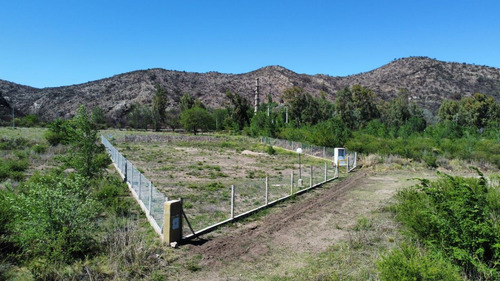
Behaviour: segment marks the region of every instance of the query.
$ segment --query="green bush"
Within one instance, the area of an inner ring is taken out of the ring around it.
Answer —
[[[420,185],[405,189],[398,192],[396,197],[398,202],[395,206],[396,216],[398,220],[402,222],[414,233],[416,237],[423,240],[425,244],[435,247],[453,260],[456,264],[460,265],[470,278],[492,280],[500,277],[500,271],[498,267],[500,263],[500,227],[497,222],[499,217],[498,212],[500,205],[498,199],[500,197],[498,184],[490,185],[480,172],[480,178],[472,178],[454,177],[441,174],[438,180],[431,182],[423,179]]]
[[[28,261],[34,258],[56,262],[69,262],[75,259],[84,257],[92,251],[95,247],[93,232],[96,226],[95,218],[101,208],[97,201],[92,198],[87,188],[86,179],[76,174],[65,175],[58,175],[34,176],[20,187],[21,191],[17,196],[8,197],[12,212],[12,221],[7,225],[12,233],[10,240],[21,249],[22,254]]]
[[[28,147],[30,143],[27,139],[20,137],[19,138],[15,138],[11,139],[7,138],[1,138],[0,141],[0,150],[6,150],[23,149],[26,147]]]
[[[4,180],[8,178],[13,179],[19,181],[23,179],[24,177],[24,172],[29,166],[29,162],[25,159],[18,160],[8,159],[3,160],[5,161],[0,162],[0,181]]]
[[[32,150],[36,153],[40,154],[45,153],[45,152],[47,148],[47,146],[42,144],[43,145],[36,144],[32,146]]]
[[[267,146],[266,149],[266,153],[268,153],[270,155],[274,155],[276,154],[276,150],[272,147],[274,146]]]
[[[109,177],[101,182],[101,184],[95,192],[95,196],[99,201],[106,209],[119,216],[127,216],[130,212],[131,204],[130,200],[127,200],[123,197],[128,195],[128,190],[126,185],[120,180],[116,178]]]
[[[458,268],[454,266],[451,262],[441,255],[423,252],[413,245],[404,245],[397,249],[394,249],[386,255],[383,255],[377,263],[377,269],[381,272],[379,276],[381,280],[392,281],[419,280],[423,281],[446,280],[462,280]]]

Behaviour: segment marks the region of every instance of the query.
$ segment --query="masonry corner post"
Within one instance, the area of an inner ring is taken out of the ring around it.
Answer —
[[[176,242],[180,242],[182,238],[183,231],[182,230],[182,212],[183,214],[182,206],[182,200],[172,200],[164,202],[164,213],[163,220],[164,218],[163,227],[163,242],[168,243]]]

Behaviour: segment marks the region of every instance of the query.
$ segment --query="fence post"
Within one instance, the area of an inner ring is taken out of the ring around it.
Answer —
[[[231,219],[234,219],[234,209],[235,193],[235,189],[234,185],[231,185]]]
[[[152,201],[153,187],[152,182],[150,182],[149,187],[149,193],[150,191],[149,197],[148,208],[148,212],[149,214],[147,215],[151,215],[151,209]]]
[[[125,165],[124,170],[124,182],[127,182],[127,161],[125,161],[125,164],[124,167]]]
[[[346,159],[347,159],[346,164],[346,173],[349,173],[349,156],[347,156]]]
[[[313,183],[313,165],[311,165],[310,170],[310,187],[312,187]]]
[[[339,173],[339,162],[340,164],[339,160],[337,164],[335,167],[335,174],[338,179]]]
[[[327,171],[328,165],[325,161],[324,168],[324,180],[326,183],[327,179]]]
[[[355,152],[354,155],[354,163],[353,167],[355,168],[357,165],[356,166],[357,162],[357,152]]]
[[[139,173],[139,195],[138,193],[139,200],[141,200],[142,186],[142,175],[143,174]]]
[[[265,205],[268,205],[268,189],[269,187],[268,176],[266,176],[265,187]]]
[[[131,163],[130,167],[131,165],[131,174],[130,181],[132,189],[134,189],[134,167]]]
[[[326,149],[327,148],[323,147],[323,158],[326,158]]]
[[[289,194],[293,195],[293,187],[294,179],[293,170],[291,173],[291,185],[290,183],[291,189],[291,193]]]

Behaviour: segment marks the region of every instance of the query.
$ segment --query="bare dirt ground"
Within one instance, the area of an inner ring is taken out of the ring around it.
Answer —
[[[197,257],[201,270],[189,274],[180,279],[193,280],[248,280],[265,279],[271,276],[286,276],[291,271],[304,265],[307,259],[324,250],[337,242],[349,239],[354,225],[360,217],[368,217],[387,203],[398,188],[414,184],[415,180],[410,181],[406,179],[416,177],[434,177],[435,173],[426,169],[415,172],[405,170],[401,171],[381,172],[359,170],[340,181],[335,181],[301,198],[297,198],[296,202],[283,204],[259,220],[241,223],[234,227],[223,229],[198,245],[194,244],[184,246],[193,257]]]

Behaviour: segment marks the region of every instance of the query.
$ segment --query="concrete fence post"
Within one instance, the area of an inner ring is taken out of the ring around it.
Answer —
[[[323,147],[323,158],[326,158],[326,149],[327,148]]]
[[[268,194],[269,185],[268,176],[266,176],[265,187],[265,205],[268,205],[268,196],[269,192]]]
[[[349,156],[347,156],[346,159],[347,159],[346,164],[346,173],[349,173]]]
[[[131,165],[131,170],[130,183],[133,190],[134,188],[134,167],[131,163],[130,167]]]
[[[234,219],[234,211],[235,195],[235,189],[234,185],[231,185],[231,219]]]
[[[312,187],[313,183],[313,165],[311,165],[310,170],[310,187]]]
[[[356,167],[357,165],[356,166],[357,162],[357,152],[355,152],[354,155],[354,163],[353,167]]]
[[[139,173],[139,181],[138,196],[139,200],[141,200],[142,188],[142,175],[143,174]]]
[[[335,175],[333,176],[338,177],[339,175],[339,165],[338,164],[339,164],[338,162],[336,166],[335,169]]]
[[[291,177],[291,181],[290,186],[291,190],[290,194],[293,195],[293,191],[294,177],[293,172],[292,170]]]
[[[324,180],[326,183],[327,179],[327,173],[328,165],[325,161],[324,166]]]
[[[124,168],[124,172],[123,170],[124,176],[124,182],[127,182],[128,178],[127,180],[127,162],[125,159]]]
[[[153,188],[152,182],[150,182],[149,185],[149,194],[148,211],[148,215],[151,215],[152,202]]]

